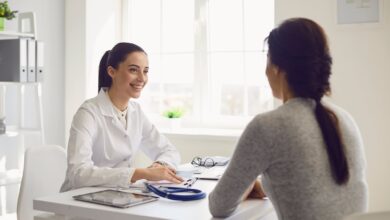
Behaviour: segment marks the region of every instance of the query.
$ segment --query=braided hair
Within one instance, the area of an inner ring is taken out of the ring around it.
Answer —
[[[331,73],[332,60],[324,31],[319,25],[310,19],[302,18],[293,18],[285,21],[276,28],[271,31],[267,39],[269,50],[270,59],[272,63],[282,69],[286,74],[286,79],[292,91],[297,97],[310,98],[316,101],[315,115],[319,125],[325,142],[332,174],[336,183],[340,185],[344,184],[348,182],[349,176],[348,163],[346,158],[345,151],[340,132],[337,117],[334,112],[324,106],[321,102],[322,97],[331,93],[330,83],[329,80]]]

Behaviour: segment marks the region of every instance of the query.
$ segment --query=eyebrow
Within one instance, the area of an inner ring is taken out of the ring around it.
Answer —
[[[127,66],[130,67],[135,67],[139,68],[141,67],[135,64],[131,64]],[[148,66],[144,68],[150,68]]]

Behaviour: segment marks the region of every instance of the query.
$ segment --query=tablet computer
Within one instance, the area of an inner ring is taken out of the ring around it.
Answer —
[[[99,204],[111,206],[121,208],[125,208],[153,201],[157,201],[158,197],[150,195],[141,194],[129,192],[120,191],[116,190],[109,189],[100,191],[84,194],[74,196],[72,197],[76,200]]]

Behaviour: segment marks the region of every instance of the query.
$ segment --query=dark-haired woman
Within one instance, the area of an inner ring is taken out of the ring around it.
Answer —
[[[148,79],[149,64],[147,55],[141,47],[130,43],[119,43],[111,50],[106,52],[100,61],[99,74],[99,93],[96,97],[84,102],[75,114],[70,131],[68,147],[68,167],[65,181],[61,189],[63,191],[89,186],[127,187],[132,183],[140,179],[155,180],[167,180],[178,184],[183,180],[176,175],[174,168],[180,163],[180,155],[173,145],[163,136],[156,129],[146,117],[137,103],[131,100],[139,97]],[[134,156],[140,149],[155,162],[149,168],[133,168],[133,162]]]
[[[267,41],[269,50],[266,72],[274,97],[283,100],[283,105],[272,111],[256,116],[246,128],[240,139],[229,166],[218,184],[209,197],[209,205],[212,215],[218,217],[225,217],[232,214],[242,199],[249,197],[269,197],[280,220],[338,220],[350,214],[367,210],[367,185],[365,179],[365,160],[361,136],[355,122],[347,112],[336,106],[322,101],[323,96],[330,93],[329,78],[331,74],[331,66],[332,62],[329,52],[326,37],[322,28],[311,20],[303,18],[294,18],[285,21],[279,26],[270,32]],[[258,175],[262,175],[261,182],[257,180]]]

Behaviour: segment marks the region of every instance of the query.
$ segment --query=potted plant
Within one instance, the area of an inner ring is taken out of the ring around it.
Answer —
[[[181,121],[181,117],[183,116],[184,112],[185,111],[181,108],[177,107],[174,107],[167,110],[163,113],[164,116],[169,119],[169,121],[171,129],[176,129],[180,127]]]
[[[12,11],[9,7],[8,5],[8,1],[3,1],[5,2],[0,2],[0,31],[3,31],[4,29],[4,21],[5,19],[10,20],[16,17],[16,13],[19,11]]]

